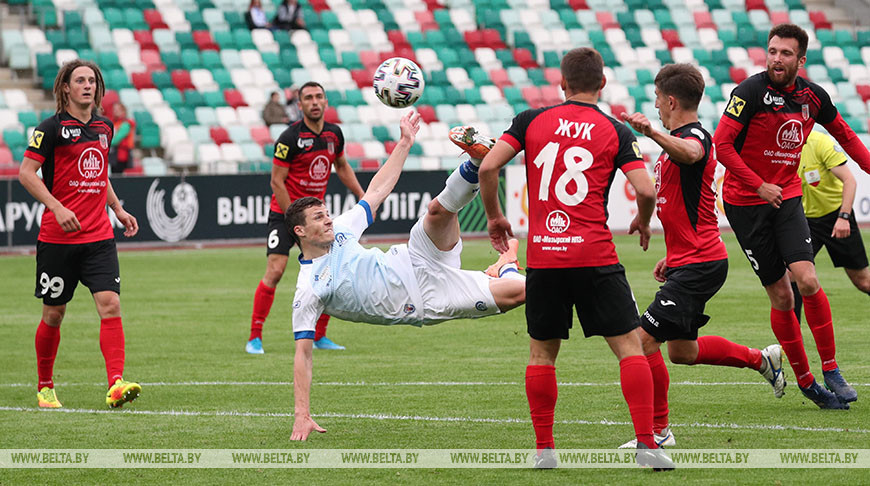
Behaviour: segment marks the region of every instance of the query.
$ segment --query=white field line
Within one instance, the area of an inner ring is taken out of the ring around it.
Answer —
[[[95,414],[121,414],[155,416],[216,417],[240,417],[293,418],[293,413],[267,412],[218,411],[209,412],[176,410],[122,410],[62,408],[49,410],[45,409],[18,407],[0,407],[0,411],[48,413]],[[363,419],[383,421],[404,421],[503,424],[530,424],[530,419],[510,418],[440,417],[413,415],[377,414],[353,414],[325,412],[311,415],[318,418],[334,418]],[[870,430],[857,428],[819,427],[808,427],[788,425],[772,424],[701,423],[700,422],[682,424],[676,423],[670,425],[674,427],[743,430],[788,430],[814,432],[850,432],[864,434],[870,433]],[[577,425],[631,426],[631,422],[604,420],[595,421],[587,420],[556,420],[555,424]]]
[[[402,386],[424,386],[447,387],[480,386],[522,386],[524,382],[449,382],[445,381],[427,382],[372,382],[358,381],[356,382],[314,382],[313,386],[333,386],[340,387],[375,386],[379,387]],[[181,382],[138,382],[144,386],[280,386],[291,386],[294,382],[242,381],[183,381]],[[710,382],[682,381],[680,382],[671,382],[670,386],[740,386],[757,385],[770,386],[763,382]],[[619,382],[596,383],[588,382],[559,382],[558,386],[573,387],[595,387],[620,386]],[[56,387],[75,386],[105,386],[105,383],[55,383]],[[36,387],[35,383],[0,383],[0,387]],[[870,383],[853,383],[852,386],[869,387]]]

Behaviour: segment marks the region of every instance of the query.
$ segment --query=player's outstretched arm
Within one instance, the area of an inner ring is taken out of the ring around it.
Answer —
[[[693,164],[704,158],[704,149],[697,140],[679,138],[663,132],[654,129],[646,116],[641,113],[634,113],[630,115],[624,112],[620,115],[632,128],[656,142],[669,156],[670,160],[682,164]]]
[[[313,339],[298,339],[296,343],[294,362],[294,424],[290,440],[299,441],[305,441],[312,431],[326,433],[325,429],[319,426],[310,416],[310,390],[312,378],[312,359]]]
[[[837,141],[844,150],[865,172],[870,173],[870,152],[850,126],[845,121],[840,114],[837,114],[834,120],[830,123],[823,125],[828,131]]]
[[[633,234],[637,231],[640,237],[639,244],[646,252],[651,236],[650,221],[655,208],[655,188],[652,182],[650,175],[644,167],[628,171],[625,175],[634,188],[636,193],[636,203],[639,211],[631,223],[629,229],[629,234]]]
[[[484,158],[479,169],[478,175],[480,187],[480,196],[486,212],[488,229],[493,248],[501,253],[508,250],[507,240],[513,236],[511,226],[507,219],[502,212],[498,197],[498,178],[500,169],[510,161],[517,153],[511,145],[499,139]]]
[[[125,229],[124,235],[127,237],[135,236],[138,232],[139,227],[136,218],[124,210],[120,201],[116,194],[110,181],[108,181],[107,190],[107,204],[113,211],[120,222],[124,225]]]
[[[335,167],[336,173],[342,182],[355,196],[359,201],[364,195],[364,191],[361,186],[354,171],[353,170],[344,155],[336,158],[334,165]]]
[[[41,167],[42,164],[31,158],[25,156],[19,169],[19,180],[24,187],[36,200],[45,205],[46,208],[54,214],[56,221],[65,232],[72,232],[81,230],[81,225],[73,211],[66,208],[53,196],[37,174],[37,172]]]
[[[419,129],[420,115],[410,111],[400,121],[401,137],[397,145],[384,164],[373,177],[362,199],[366,201],[371,209],[372,214],[375,214],[378,208],[394,189]]]

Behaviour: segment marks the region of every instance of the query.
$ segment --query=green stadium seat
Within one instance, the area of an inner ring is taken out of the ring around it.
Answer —
[[[483,100],[481,96],[480,92],[478,88],[465,88],[464,91],[464,96],[467,103],[474,105],[483,105]]]
[[[175,39],[183,53],[187,49],[193,49],[198,51],[198,47],[194,40],[191,32],[175,32]]]
[[[281,68],[272,69],[273,76],[276,82],[280,87],[284,88],[289,87],[293,84],[291,74],[288,69]]]
[[[178,89],[174,87],[168,87],[161,90],[162,95],[165,102],[172,108],[177,108],[184,105],[183,97],[181,93]]]
[[[225,67],[220,54],[216,51],[211,50],[207,50],[202,52],[202,67],[209,70],[221,69]]]
[[[281,63],[282,63],[284,68],[291,69],[301,67],[301,64],[299,60],[297,51],[294,49],[286,49],[281,51],[280,56]]]
[[[140,127],[137,126],[140,135],[139,142],[140,148],[147,149],[155,149],[160,148],[160,129],[155,123],[149,123],[151,124],[146,124]]]
[[[196,107],[205,106],[206,104],[205,100],[202,94],[195,90],[186,90],[183,94],[184,102],[185,106],[191,109],[195,109]]]
[[[20,123],[26,127],[32,127],[38,125],[39,121],[36,112],[28,110],[24,110],[18,112],[18,119]]]
[[[245,28],[238,28],[232,31],[232,35],[235,43],[234,48],[239,50],[244,49],[257,49],[253,42],[251,34],[249,30]]]
[[[174,85],[171,78],[170,73],[166,71],[153,71],[151,77],[152,77],[152,81],[157,89],[161,90],[167,88],[173,87]]]
[[[181,124],[185,126],[189,126],[195,124],[197,120],[193,110],[190,109],[183,106],[175,106],[174,108],[178,119]]]
[[[224,96],[221,91],[215,91],[211,92],[202,93],[207,106],[214,108],[226,105]]]
[[[228,70],[221,68],[212,71],[212,73],[214,80],[218,85],[220,90],[229,89],[235,88],[235,85]]]
[[[358,89],[349,89],[344,92],[345,102],[350,105],[357,106],[361,106],[367,104],[363,97],[362,92]],[[424,91],[424,97],[426,92],[428,89]]]

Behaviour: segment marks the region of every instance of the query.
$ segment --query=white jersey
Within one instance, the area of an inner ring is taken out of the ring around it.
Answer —
[[[313,335],[317,319],[322,312],[345,320],[387,325],[398,324],[422,325],[421,299],[408,254],[407,245],[395,245],[386,253],[377,248],[364,248],[357,240],[373,221],[370,209],[366,201],[362,201],[351,210],[337,217],[333,222],[334,240],[328,253],[312,260],[300,260],[301,266],[293,306],[293,329],[296,339],[307,338],[309,331]]]

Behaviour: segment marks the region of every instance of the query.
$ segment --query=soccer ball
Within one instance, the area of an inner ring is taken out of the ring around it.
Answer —
[[[395,108],[405,108],[415,103],[423,93],[424,87],[423,71],[411,60],[399,57],[394,57],[383,62],[376,70],[373,80],[374,91],[379,100],[388,106]]]

